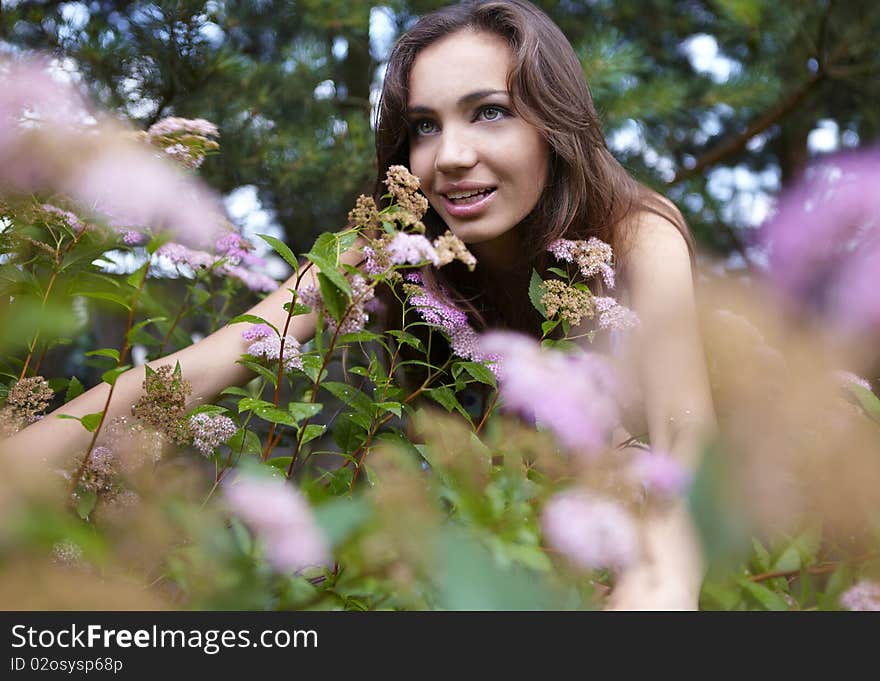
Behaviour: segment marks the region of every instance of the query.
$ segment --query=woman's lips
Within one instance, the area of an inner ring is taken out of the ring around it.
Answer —
[[[477,217],[485,211],[494,199],[498,189],[494,188],[486,194],[475,201],[467,203],[455,203],[444,195],[441,195],[445,211],[452,217],[461,218],[468,218]]]

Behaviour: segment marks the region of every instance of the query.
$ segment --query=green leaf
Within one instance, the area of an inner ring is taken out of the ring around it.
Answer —
[[[233,436],[228,440],[227,444],[233,452],[244,454],[259,455],[262,451],[262,445],[258,436],[254,433],[244,428],[239,428]]]
[[[250,314],[241,314],[232,318],[228,323],[228,325],[247,322],[254,324],[263,324],[267,325],[275,331],[276,335],[280,336],[279,330],[273,325],[261,317]]]
[[[268,244],[292,267],[296,274],[299,270],[299,264],[296,257],[290,248],[284,242],[277,238],[266,234],[257,234],[257,236],[264,240]]]
[[[349,304],[349,300],[345,293],[328,277],[321,273],[317,274],[322,297],[325,306],[332,317],[337,321],[341,320]]]
[[[148,324],[167,320],[167,317],[154,317],[142,321],[133,326],[128,332],[126,337],[130,344],[133,344],[137,342],[143,342],[142,338],[148,342],[154,340],[150,336],[140,331]]]
[[[279,457],[274,457],[265,462],[266,464],[273,467],[286,472],[292,460],[292,456],[283,456]]]
[[[321,436],[326,430],[326,426],[317,424],[309,424],[304,428],[301,443],[303,445]]]
[[[114,385],[119,376],[131,368],[131,365],[122,365],[106,371],[102,375],[102,380],[110,385]]]
[[[244,389],[237,386],[233,386],[226,388],[220,392],[220,395],[234,395],[248,398],[252,397],[251,393]]]
[[[541,300],[545,292],[544,284],[542,280],[535,269],[533,269],[530,280],[528,292],[530,301],[535,308],[543,317],[547,318],[547,311]]]
[[[738,576],[736,581],[743,591],[750,596],[762,606],[765,610],[776,611],[788,611],[789,607],[785,600],[773,591],[759,583],[750,580],[742,576]]]
[[[847,387],[856,397],[866,413],[874,419],[880,422],[880,399],[872,392],[857,384],[851,383]]]
[[[80,296],[103,300],[109,301],[117,304],[130,311],[131,309],[129,302],[126,299],[119,295],[102,291],[78,291],[70,293],[73,296]]]
[[[371,332],[363,330],[357,332],[345,334],[339,337],[339,343],[368,342],[381,339],[382,335]]]
[[[466,371],[473,379],[481,383],[489,385],[493,387],[497,384],[495,376],[490,369],[481,363],[473,362],[457,362],[453,367],[453,376],[457,378],[462,370]]]
[[[97,500],[97,496],[93,491],[86,490],[79,493],[76,505],[76,511],[78,516],[83,520],[88,520],[89,516],[95,507]]]
[[[126,282],[134,288],[140,288],[147,274],[150,264],[149,258],[143,265],[133,272],[126,278]]]
[[[323,405],[319,403],[296,402],[288,403],[288,411],[297,421],[301,421],[316,415],[322,410]]]
[[[119,351],[113,348],[103,348],[101,349],[85,352],[85,356],[100,356],[112,358],[114,361],[118,362],[120,358]]]
[[[270,369],[255,361],[246,359],[241,359],[236,362],[246,367],[255,373],[265,378],[273,387],[277,386],[278,379],[277,372]]]
[[[88,432],[94,432],[100,423],[103,415],[103,411],[85,415],[79,419],[78,419]]]
[[[425,351],[422,341],[416,336],[410,333],[399,330],[389,329],[387,333],[397,339],[399,342],[410,346],[421,352]]]
[[[334,283],[349,299],[351,295],[350,283],[334,264],[335,260],[332,262],[328,259],[317,255],[313,253],[310,253],[305,256],[320,270],[320,274],[322,274]]]
[[[549,267],[547,271],[551,273],[556,274],[564,279],[568,279],[568,272],[560,268],[556,267]]]
[[[298,419],[291,414],[275,407],[258,407],[253,410],[255,415],[262,419],[276,424],[294,427],[298,426]]]
[[[448,411],[457,410],[464,410],[456,398],[454,393],[450,388],[444,387],[438,387],[440,388],[429,389],[425,391],[428,396],[442,406]]]
[[[65,396],[64,401],[66,404],[84,392],[84,386],[75,376],[70,379]]]
[[[388,401],[386,402],[379,402],[375,403],[376,407],[384,411],[387,411],[392,413],[399,418],[402,412],[402,404],[398,402]]]
[[[559,324],[561,320],[548,320],[543,322],[541,326],[542,331],[542,335],[545,336],[554,330]]]
[[[320,385],[337,398],[360,412],[370,414],[373,412],[373,403],[372,399],[360,390],[346,383],[330,381],[326,381]]]

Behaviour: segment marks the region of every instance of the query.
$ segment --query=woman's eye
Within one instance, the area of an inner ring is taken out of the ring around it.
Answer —
[[[424,120],[417,121],[412,125],[413,130],[416,135],[425,135],[432,134],[435,130],[435,124],[431,121],[426,119]]]
[[[499,107],[495,106],[486,106],[481,109],[480,113],[483,119],[488,121],[492,121],[497,120],[503,117],[505,113],[505,111]]]

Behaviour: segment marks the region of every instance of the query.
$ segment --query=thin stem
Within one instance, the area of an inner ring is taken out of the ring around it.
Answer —
[[[71,478],[68,497],[72,499],[78,485],[88,465],[99,434],[106,418],[117,381],[115,379],[110,387],[98,424],[94,431],[87,451],[75,474]],[[132,326],[136,305],[147,279],[147,271],[145,271],[132,298],[123,339],[123,343],[117,364],[117,368],[122,366],[130,348],[128,336]],[[145,267],[149,268],[149,262]]]

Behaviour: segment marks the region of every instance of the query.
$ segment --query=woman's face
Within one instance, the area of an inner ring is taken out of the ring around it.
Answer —
[[[409,99],[410,169],[421,180],[421,187],[433,207],[452,231],[466,243],[481,244],[502,237],[526,217],[536,204],[544,189],[548,172],[549,146],[537,129],[512,113],[507,81],[511,60],[510,48],[501,37],[485,32],[461,31],[437,41],[418,54],[411,70]]]

